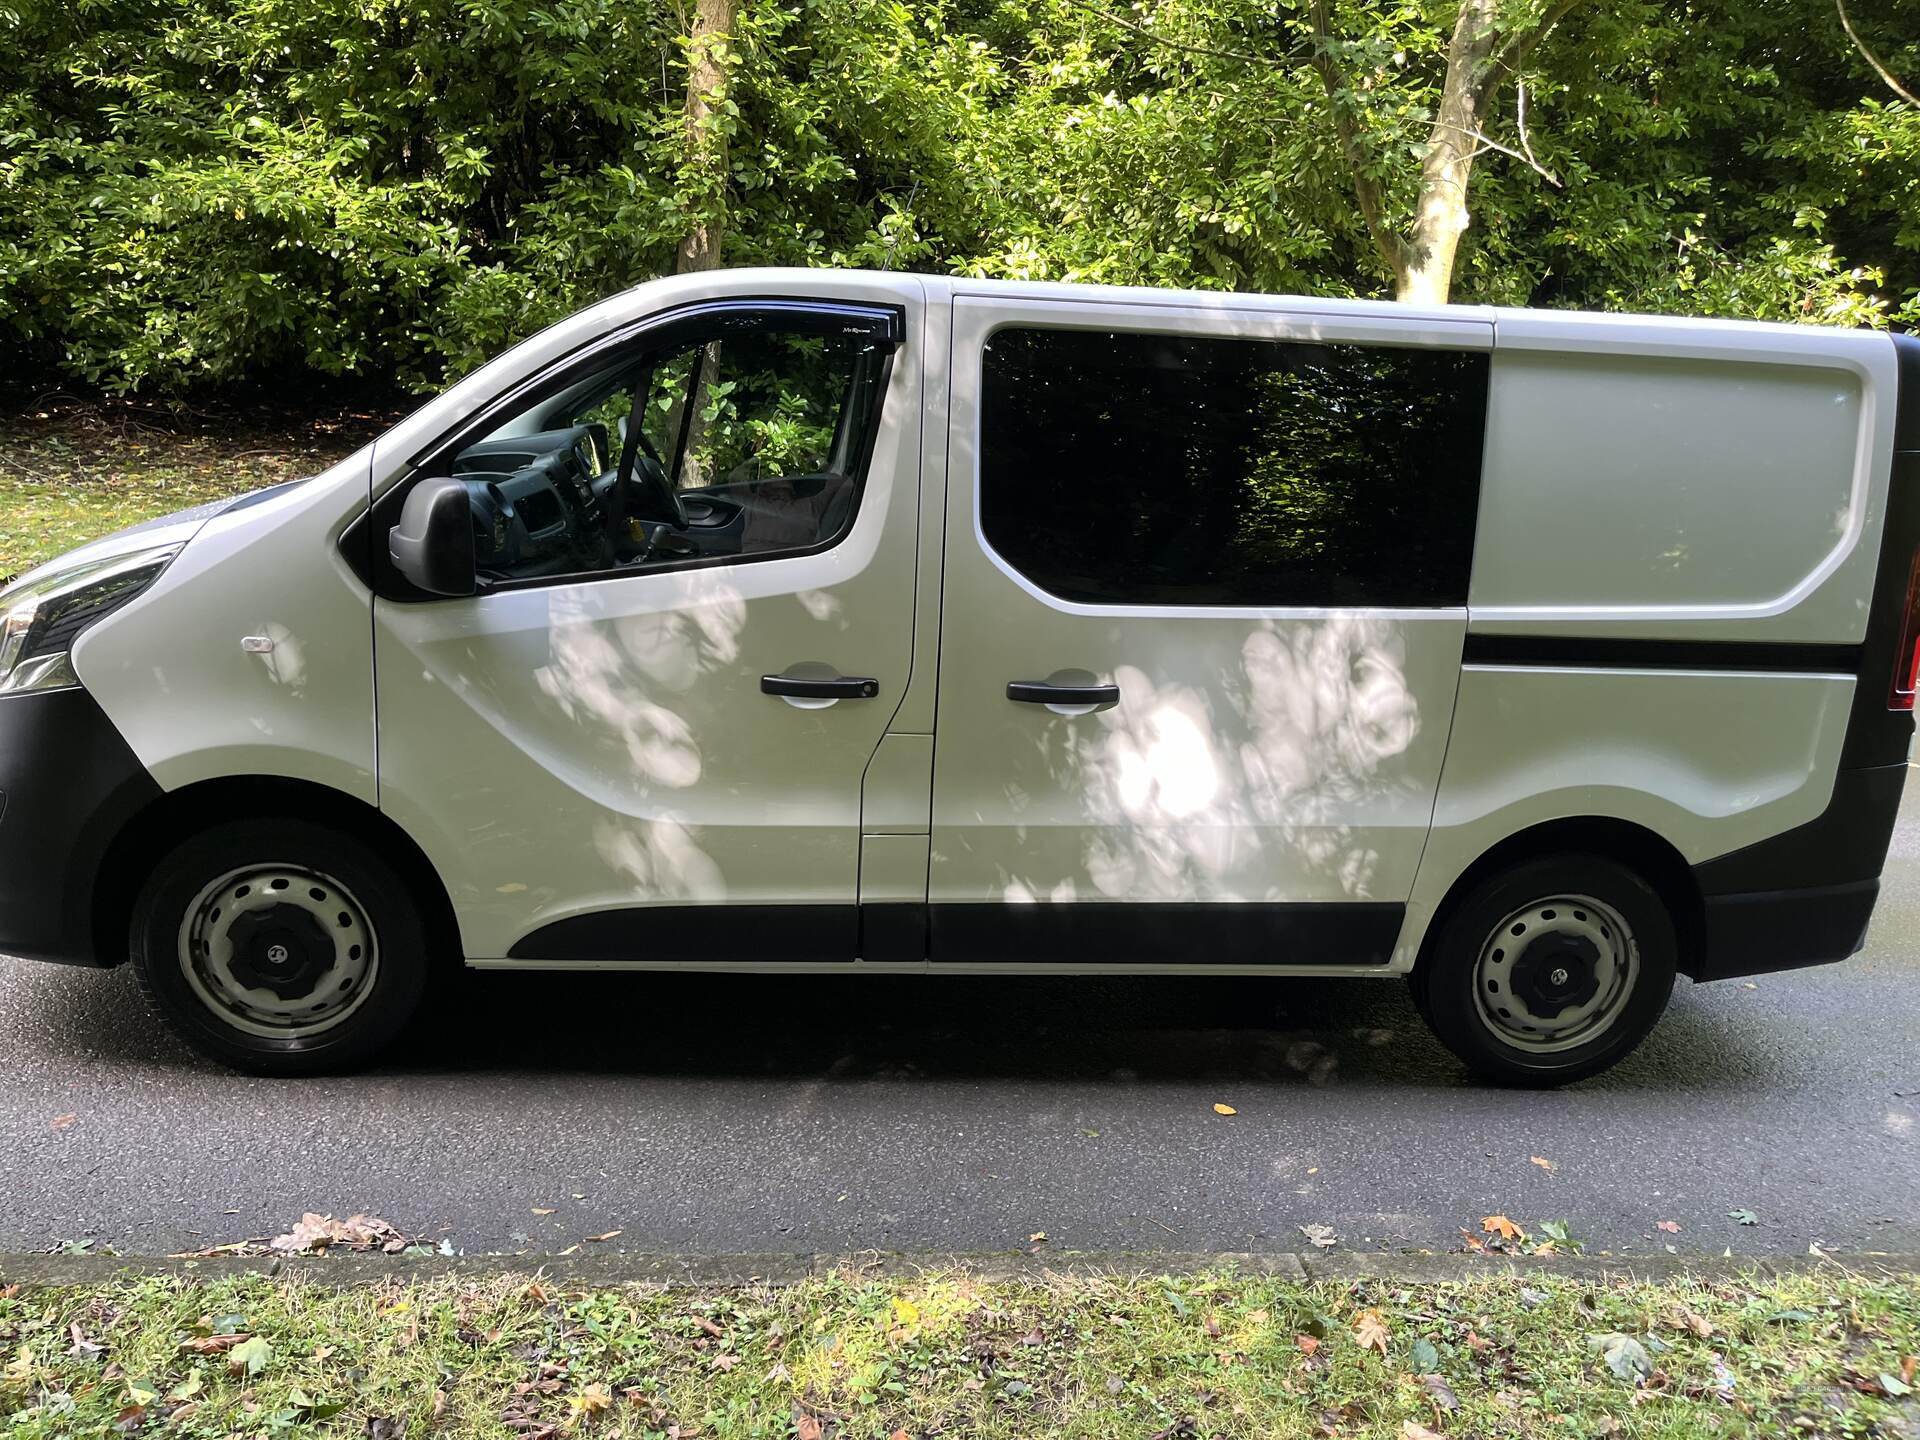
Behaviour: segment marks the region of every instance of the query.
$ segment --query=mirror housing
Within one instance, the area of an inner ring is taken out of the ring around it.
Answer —
[[[472,596],[478,590],[471,501],[465,484],[449,477],[420,480],[407,495],[399,519],[388,535],[388,553],[397,570],[415,587],[432,594],[451,597]]]

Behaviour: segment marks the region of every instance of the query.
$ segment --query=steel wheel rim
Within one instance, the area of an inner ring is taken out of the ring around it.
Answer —
[[[1475,1004],[1481,1020],[1504,1044],[1530,1053],[1547,1054],[1573,1049],[1606,1033],[1625,1011],[1641,974],[1638,946],[1630,926],[1615,908],[1590,896],[1562,894],[1534,901],[1507,914],[1482,946],[1473,976]]]
[[[233,869],[205,885],[189,904],[178,933],[177,954],[182,974],[198,1000],[229,1025],[253,1036],[275,1039],[307,1038],[337,1028],[362,1007],[373,988],[380,964],[375,934],[365,910],[349,888],[333,877],[309,867],[283,863],[262,863]]]

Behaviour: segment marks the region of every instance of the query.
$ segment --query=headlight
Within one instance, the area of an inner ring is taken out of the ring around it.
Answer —
[[[79,563],[34,576],[0,591],[0,694],[74,686],[79,683],[70,661],[71,646],[84,630],[130,600],[154,580],[182,547],[178,543]]]

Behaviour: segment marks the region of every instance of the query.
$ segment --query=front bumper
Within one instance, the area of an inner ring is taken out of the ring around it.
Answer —
[[[97,887],[116,880],[100,872],[111,843],[131,819],[162,792],[93,698],[81,688],[0,696],[0,953],[68,963],[111,966],[126,958],[120,944],[97,949],[93,929]]]

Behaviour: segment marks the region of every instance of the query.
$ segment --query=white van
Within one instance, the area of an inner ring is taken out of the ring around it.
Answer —
[[[442,954],[478,967],[1405,976],[1434,1031],[1479,1074],[1553,1084],[1612,1065],[1656,1022],[1677,972],[1702,981],[1842,959],[1861,947],[1906,770],[1916,676],[1915,559],[1920,542],[1920,340],[1830,329],[775,269],[665,278],[598,305],[512,349],[328,472],[95,542],[0,591],[0,951],[109,967],[130,956],[155,1004],[193,1045],[238,1067],[286,1075],[362,1062],[402,1028]]]

